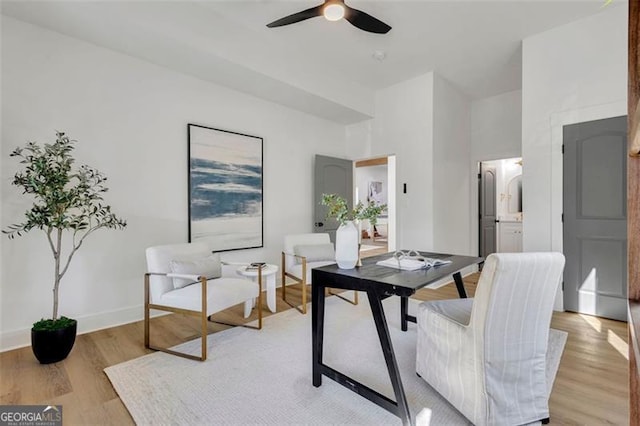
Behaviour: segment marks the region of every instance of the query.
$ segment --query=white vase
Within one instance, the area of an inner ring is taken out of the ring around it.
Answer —
[[[338,267],[342,269],[351,269],[356,266],[358,259],[358,230],[353,221],[347,221],[336,230],[336,249],[335,254]]]

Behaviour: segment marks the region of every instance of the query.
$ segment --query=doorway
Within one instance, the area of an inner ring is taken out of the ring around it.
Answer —
[[[395,233],[396,225],[396,182],[395,155],[391,155],[356,161],[319,155],[316,155],[314,169],[314,217],[313,232],[325,232],[330,235],[331,241],[335,241],[335,233],[339,223],[334,219],[326,219],[326,207],[321,204],[322,193],[335,193],[345,198],[350,209],[360,200],[363,204],[368,204],[370,200],[382,204],[387,204],[387,208],[379,218],[375,228],[366,223],[362,223],[362,229],[367,234],[361,234],[362,240],[361,257],[367,257],[396,250],[396,237]]]
[[[366,257],[395,250],[395,229],[393,216],[395,212],[395,156],[384,156],[363,160],[355,161],[354,182],[354,202],[366,204],[373,202],[377,204],[386,204],[387,208],[378,219],[377,224],[373,226],[365,221],[361,225],[361,256]]]
[[[494,252],[522,252],[522,221],[523,217],[522,204],[522,159],[519,157],[479,162],[478,167],[479,191],[479,255],[485,257]]]

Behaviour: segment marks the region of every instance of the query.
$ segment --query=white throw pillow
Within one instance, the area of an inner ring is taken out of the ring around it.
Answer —
[[[220,255],[215,253],[205,258],[194,260],[174,260],[170,261],[170,268],[172,273],[192,275],[204,276],[208,279],[219,278],[222,274]],[[197,282],[189,279],[173,278],[174,289],[178,289]]]
[[[333,243],[328,243],[324,244],[300,245],[294,246],[294,255],[302,256],[306,258],[308,262],[327,261],[331,261],[335,260],[335,253]],[[296,263],[302,263],[302,260],[300,258],[296,258]]]

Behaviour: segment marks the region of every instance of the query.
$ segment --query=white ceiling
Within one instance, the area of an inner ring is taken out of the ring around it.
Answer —
[[[347,0],[347,4],[374,16],[394,27],[386,36],[357,30],[346,21],[331,22],[319,17],[288,26],[270,29],[264,25],[274,20],[319,4],[322,0],[288,0],[176,1],[143,0],[129,1],[22,1],[1,0],[3,14],[238,90],[341,123],[353,123],[373,116],[374,91],[431,71],[436,71],[474,100],[521,88],[521,40],[526,37],[601,11],[606,0],[570,1],[524,0],[497,1],[471,0],[464,1]],[[386,52],[385,61],[377,61],[371,56],[376,49]],[[615,0],[609,7],[622,7],[625,0]]]

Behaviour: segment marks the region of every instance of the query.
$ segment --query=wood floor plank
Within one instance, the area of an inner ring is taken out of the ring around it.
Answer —
[[[40,365],[33,356],[29,347],[0,353],[0,404],[62,404],[65,425],[103,424],[132,425],[133,421],[102,370],[107,367],[150,353],[143,345],[143,323],[138,322],[78,336],[75,347],[67,359],[59,363],[47,366]],[[627,360],[615,346],[627,344],[627,328],[625,323],[565,312],[557,312],[553,314],[552,327],[569,332],[569,336],[549,403],[552,425],[578,425],[627,424],[628,408],[628,373]],[[197,337],[199,332],[199,320],[181,315],[169,315],[153,319],[154,343],[172,345]],[[458,297],[455,285],[450,284],[436,290],[422,289],[414,297],[419,300],[437,300]],[[215,316],[220,320],[228,322],[246,322],[242,316],[243,310],[240,305]],[[294,303],[301,303],[301,286],[287,286],[287,297]],[[464,279],[467,294],[474,296],[478,273]],[[278,312],[291,308],[281,299],[281,289],[277,289],[276,299]],[[208,323],[209,332],[216,332],[228,328],[219,324]],[[272,315],[266,308],[263,312],[265,317]],[[250,320],[258,317],[254,311]]]
[[[105,402],[117,396],[110,382],[103,371],[107,364],[106,359],[100,351],[97,345],[95,336],[102,332],[96,332],[78,336],[77,342],[73,350],[73,356],[69,356],[65,361],[61,363],[65,368],[73,384],[76,391],[80,390],[75,384],[81,384],[81,390],[77,395],[80,406],[85,406],[92,407],[97,405],[101,405]]]
[[[50,399],[71,392],[73,388],[65,369],[61,363],[42,365],[35,359],[30,347],[0,354],[2,369],[2,398],[0,402],[4,404],[37,404],[42,400]],[[7,386],[7,391],[3,390]],[[6,353],[7,359],[4,359]]]

